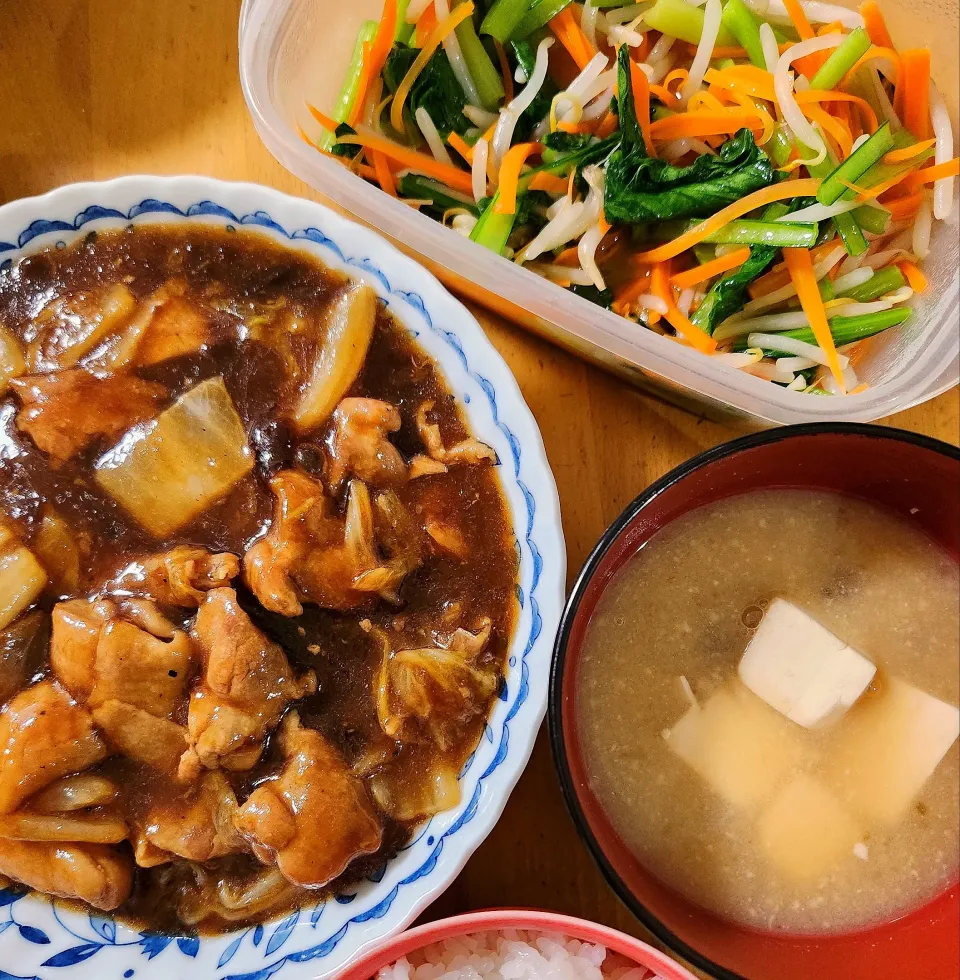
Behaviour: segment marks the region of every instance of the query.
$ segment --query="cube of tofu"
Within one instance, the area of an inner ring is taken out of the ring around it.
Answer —
[[[828,781],[833,791],[863,818],[890,826],[897,824],[960,734],[960,709],[942,701],[897,678],[890,678],[878,697],[866,699],[850,713],[828,757]]]
[[[735,680],[719,690],[701,706],[692,706],[674,727],[665,733],[668,746],[710,784],[713,789],[733,805],[743,808],[757,808],[774,795],[777,787],[791,771],[812,757],[813,749],[808,745],[802,732]]]
[[[745,650],[739,666],[739,677],[749,689],[792,721],[806,728],[820,728],[836,723],[867,689],[876,671],[874,664],[833,634],[805,612],[786,600],[776,598],[768,608],[758,629]]]
[[[4,628],[37,599],[47,582],[47,574],[29,549],[20,544],[16,537],[6,528],[0,526],[0,629]]]
[[[798,881],[814,879],[827,872],[845,857],[853,854],[854,847],[861,840],[861,829],[854,818],[822,783],[807,774],[800,774],[785,787],[761,813],[757,822],[757,832],[760,845],[769,860],[786,877]]]
[[[158,538],[163,538],[188,523],[227,492],[252,469],[254,463],[243,425],[222,379],[218,376],[202,382],[182,396],[143,431],[132,430],[97,462],[96,481],[148,531]]]

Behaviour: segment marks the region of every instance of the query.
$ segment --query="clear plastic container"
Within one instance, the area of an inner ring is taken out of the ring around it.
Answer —
[[[307,145],[298,135],[298,127],[314,126],[305,108],[306,99],[327,111],[334,105],[361,20],[379,17],[383,0],[244,0],[240,21],[240,67],[243,92],[260,136],[279,162],[339,208],[381,231],[456,291],[478,301],[576,353],[697,412],[761,425],[830,420],[871,421],[927,400],[957,384],[960,373],[960,257],[956,208],[951,222],[936,222],[931,252],[923,268],[932,287],[916,301],[916,314],[906,325],[874,337],[856,372],[869,386],[865,392],[847,397],[817,397],[789,391],[727,367],[598,307],[475,244],[389,196]],[[932,48],[934,74],[954,121],[957,116],[958,13],[956,0],[890,0],[882,5],[894,38],[903,47],[926,45]]]

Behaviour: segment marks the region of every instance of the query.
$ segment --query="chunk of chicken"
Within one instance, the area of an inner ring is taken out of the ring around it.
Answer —
[[[377,572],[382,566],[376,554],[372,508],[366,486],[358,481],[351,481],[345,520],[338,516],[320,484],[299,471],[285,470],[271,480],[271,488],[277,498],[273,522],[268,534],[249,549],[244,557],[244,578],[264,608],[288,616],[301,615],[304,600],[329,609],[350,610],[371,601],[371,594],[384,590],[386,576],[395,586],[394,575],[378,576]]]
[[[316,690],[316,675],[309,670],[299,679],[295,678],[283,650],[264,636],[237,603],[235,591],[229,589],[216,589],[209,592],[197,616],[195,634],[204,658],[204,675],[200,686],[191,697],[188,719],[189,748],[180,761],[179,778],[191,779],[203,768],[250,769],[259,758],[263,740],[279,720],[288,703]]]
[[[90,714],[53,681],[44,680],[23,691],[9,702],[0,713],[0,814],[11,813],[28,797],[63,776],[84,770],[107,756],[108,750],[95,729]]]
[[[478,464],[484,462],[497,463],[496,453],[491,447],[472,438],[464,439],[449,448],[445,448],[438,424],[429,422],[428,415],[434,408],[434,401],[429,401],[420,405],[416,414],[417,427],[429,458],[445,466]]]
[[[352,474],[366,483],[378,486],[389,486],[404,480],[407,475],[407,465],[397,448],[388,440],[388,434],[399,430],[401,425],[400,413],[394,406],[386,402],[368,398],[349,397],[342,400],[333,414],[333,426],[327,442],[330,453],[329,483],[334,492],[341,487],[348,474]]]
[[[320,887],[340,875],[355,858],[377,851],[382,841],[382,828],[362,781],[353,774],[336,748],[318,732],[303,727],[296,712],[290,712],[281,727],[279,744],[286,762],[279,778],[260,785],[251,795],[235,817],[236,828],[253,844],[254,853],[265,863],[276,862],[282,873],[293,883],[309,887]]]
[[[91,709],[109,700],[118,700],[161,717],[168,717],[185,688],[192,655],[191,643],[187,634],[178,630],[171,641],[164,641],[123,620],[112,620],[101,629],[94,666],[94,683],[87,702]]]
[[[236,797],[228,781],[221,772],[206,773],[197,783],[181,795],[175,797],[166,795],[148,808],[144,815],[141,839],[167,855],[176,855],[192,861],[201,862],[246,850],[247,846],[234,827],[233,818],[238,809]],[[143,848],[143,852],[156,861],[157,854]]]
[[[153,767],[162,772],[172,775],[177,772],[180,759],[188,746],[186,728],[166,718],[157,717],[144,709],[110,698],[92,710],[92,717],[115,751],[133,760]]]
[[[199,307],[182,296],[169,296],[150,310],[150,317],[136,350],[136,360],[142,365],[147,366],[196,352],[206,344],[210,337],[210,326],[206,317]]]
[[[161,611],[152,599],[136,598],[130,598],[120,601],[120,609],[122,616],[130,622],[156,637],[165,640],[173,640],[177,634],[176,627]]]
[[[130,859],[112,847],[94,844],[73,844],[0,839],[0,872],[40,892],[71,899],[79,899],[98,909],[109,910],[117,908],[129,895],[132,887],[133,869]]]
[[[108,600],[94,601],[76,599],[57,603],[54,607],[51,615],[52,627],[50,653],[51,666],[61,682],[76,698],[85,699],[92,689],[95,672],[94,667],[101,628],[117,614],[117,607]]]
[[[62,464],[98,438],[112,439],[133,426],[154,416],[158,403],[166,396],[166,389],[161,385],[134,377],[115,375],[99,378],[79,367],[52,374],[17,378],[11,382],[21,406],[17,419],[18,429],[28,435],[41,450],[49,454],[54,465]]]
[[[209,590],[227,586],[240,570],[239,558],[230,553],[212,553],[205,548],[197,546],[179,545],[170,550],[130,564],[108,584],[108,590],[147,596],[162,605],[196,608],[202,604]]]
[[[54,606],[51,663],[58,678],[71,693],[94,708],[110,700],[121,701],[161,717],[168,717],[184,690],[192,656],[191,643],[186,633],[177,630],[169,642],[158,638],[133,624],[113,617],[119,613],[114,604],[106,601],[94,603],[73,600]]]

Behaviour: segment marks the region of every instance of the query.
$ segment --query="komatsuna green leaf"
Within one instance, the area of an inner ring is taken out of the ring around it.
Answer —
[[[745,196],[774,182],[774,169],[769,157],[756,145],[751,130],[744,128],[720,147],[717,156],[704,154],[687,167],[676,167],[663,160],[646,156],[642,141],[628,143],[625,138],[620,149],[612,155],[607,166],[604,207],[608,222],[644,223],[686,217],[707,217]],[[624,110],[628,100],[622,99]],[[624,126],[621,112],[621,131]]]
[[[780,249],[763,245],[755,245],[750,247],[750,256],[743,264],[727,273],[714,283],[701,303],[691,316],[692,322],[710,335],[717,325],[742,308],[746,299],[747,287],[772,264]]]
[[[420,107],[426,108],[441,137],[445,139],[452,130],[462,134],[472,125],[462,111],[466,103],[464,93],[451,67],[445,51],[441,48],[436,51],[414,82],[405,102],[405,108],[412,115]],[[383,72],[384,82],[391,93],[395,93],[420,51],[397,42],[390,51]]]

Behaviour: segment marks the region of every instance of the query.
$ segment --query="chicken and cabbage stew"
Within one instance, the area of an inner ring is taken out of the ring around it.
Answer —
[[[516,608],[517,553],[492,449],[471,436],[435,364],[378,302],[373,291],[255,233],[210,227],[142,226],[91,234],[71,247],[43,250],[0,271],[0,885],[23,886],[102,909],[155,929],[216,931],[261,918],[369,875],[402,846],[419,820],[458,803],[457,777],[500,690]]]

